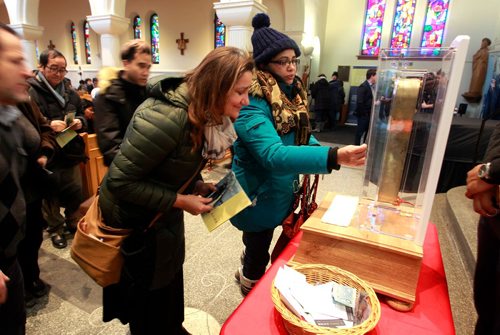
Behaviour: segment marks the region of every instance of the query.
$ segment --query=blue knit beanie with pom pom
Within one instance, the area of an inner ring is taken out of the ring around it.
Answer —
[[[255,15],[252,21],[252,25],[254,29],[251,39],[253,47],[253,58],[257,64],[266,64],[277,54],[286,49],[293,49],[297,58],[301,55],[300,49],[294,40],[282,33],[270,27],[270,17],[264,13],[260,13]]]

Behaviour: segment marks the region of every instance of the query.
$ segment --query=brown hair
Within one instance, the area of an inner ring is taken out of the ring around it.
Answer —
[[[185,78],[191,99],[188,111],[190,121],[194,126],[191,134],[191,138],[194,143],[194,149],[201,147],[205,124],[209,123],[218,124],[222,123],[223,110],[226,100],[227,95],[244,73],[254,69],[254,62],[248,53],[240,49],[233,47],[221,47],[211,51],[201,62],[198,66],[187,74]]]
[[[366,74],[366,78],[367,80],[376,75],[377,73],[377,69],[373,68],[371,68],[367,70]]]
[[[144,53],[148,55],[151,55],[151,49],[149,45],[144,41],[139,39],[135,39],[127,42],[122,46],[121,53],[121,60],[123,61],[127,60],[128,61],[132,61],[135,57],[136,54],[140,54]]]
[[[0,34],[3,30],[4,31],[7,33],[17,37],[18,38],[20,38],[20,35],[14,30],[9,26],[8,25],[3,23],[4,22],[0,22]],[[2,44],[0,43],[0,52],[2,49]],[[2,38],[0,38],[0,42],[3,40],[2,39]]]

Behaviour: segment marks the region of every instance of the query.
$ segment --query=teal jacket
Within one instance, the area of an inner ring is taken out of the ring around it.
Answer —
[[[239,229],[248,232],[257,232],[277,227],[290,211],[293,203],[293,192],[297,189],[299,174],[322,174],[329,173],[327,166],[329,147],[319,146],[319,142],[312,135],[308,146],[294,146],[295,131],[281,136],[276,131],[270,105],[260,96],[252,95],[248,106],[243,107],[234,125],[238,136],[234,146],[234,159],[232,168],[242,187],[253,202],[251,206],[247,208],[231,219],[231,223]]]

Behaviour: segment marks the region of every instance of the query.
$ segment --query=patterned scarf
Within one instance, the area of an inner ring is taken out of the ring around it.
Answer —
[[[283,91],[282,92],[275,78],[270,73],[259,70],[256,72],[257,78],[257,82],[261,89],[264,97],[271,107],[276,129],[279,135],[283,135],[295,130],[295,145],[304,145],[308,144],[311,133],[311,129],[307,105],[307,98],[306,93],[299,79],[295,81],[292,91],[298,93],[292,93],[293,97],[290,101]]]
[[[224,158],[226,153],[226,150],[233,144],[237,137],[236,133],[234,129],[233,124],[229,117],[223,115],[222,119],[223,123],[218,125],[205,126],[204,133],[205,139],[202,154],[203,158],[208,159],[218,160]]]

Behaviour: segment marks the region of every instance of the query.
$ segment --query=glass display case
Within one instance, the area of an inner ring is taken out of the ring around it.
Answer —
[[[449,48],[429,49],[381,50],[377,72],[377,83],[374,95],[370,126],[367,139],[368,147],[362,192],[358,206],[357,217],[352,223],[362,229],[413,241],[422,246],[430,214],[454,110],[469,41],[468,36],[458,36]]]

